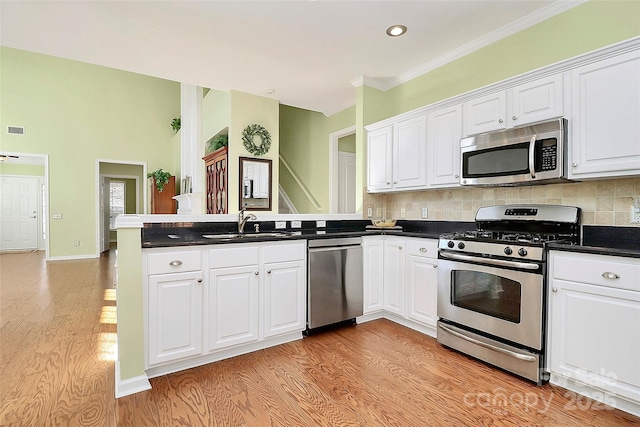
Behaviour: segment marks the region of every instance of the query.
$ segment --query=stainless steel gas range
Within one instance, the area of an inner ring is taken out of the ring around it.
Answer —
[[[580,208],[567,206],[529,204],[483,207],[476,212],[476,231],[444,235],[439,238],[438,283],[438,342],[540,384],[549,377],[544,371],[547,291],[546,280],[546,243],[550,241],[564,241],[577,245],[580,238]]]

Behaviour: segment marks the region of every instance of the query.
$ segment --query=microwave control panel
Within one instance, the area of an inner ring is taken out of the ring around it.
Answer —
[[[541,140],[540,151],[540,157],[541,161],[539,171],[544,171],[555,170],[557,167],[557,140],[554,138],[549,139]]]

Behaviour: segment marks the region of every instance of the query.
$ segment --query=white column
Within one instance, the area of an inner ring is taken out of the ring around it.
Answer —
[[[202,201],[204,192],[204,164],[202,158],[204,154],[204,147],[201,141],[201,116],[203,91],[201,87],[181,83],[181,178],[191,177],[191,193],[183,194],[176,196],[179,214],[204,214],[204,205]]]

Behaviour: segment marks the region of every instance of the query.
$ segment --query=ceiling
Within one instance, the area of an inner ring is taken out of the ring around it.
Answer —
[[[236,90],[277,99],[284,104],[321,112],[329,115],[355,104],[355,84],[366,76],[368,84],[387,89],[479,48],[566,10],[584,1],[493,0],[453,1],[192,1],[15,1],[1,0],[0,43],[6,46],[91,63],[219,90]],[[384,31],[393,23],[408,26],[408,33],[398,38],[388,37]]]

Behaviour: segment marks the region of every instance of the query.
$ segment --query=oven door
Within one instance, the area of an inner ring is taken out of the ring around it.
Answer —
[[[544,282],[540,264],[501,260],[487,260],[509,264],[518,265],[526,268],[519,270],[456,260],[443,259],[444,256],[472,258],[466,255],[441,253],[438,262],[438,298],[437,311],[440,318],[540,351],[543,345],[543,326]],[[529,267],[532,271],[525,270]]]

